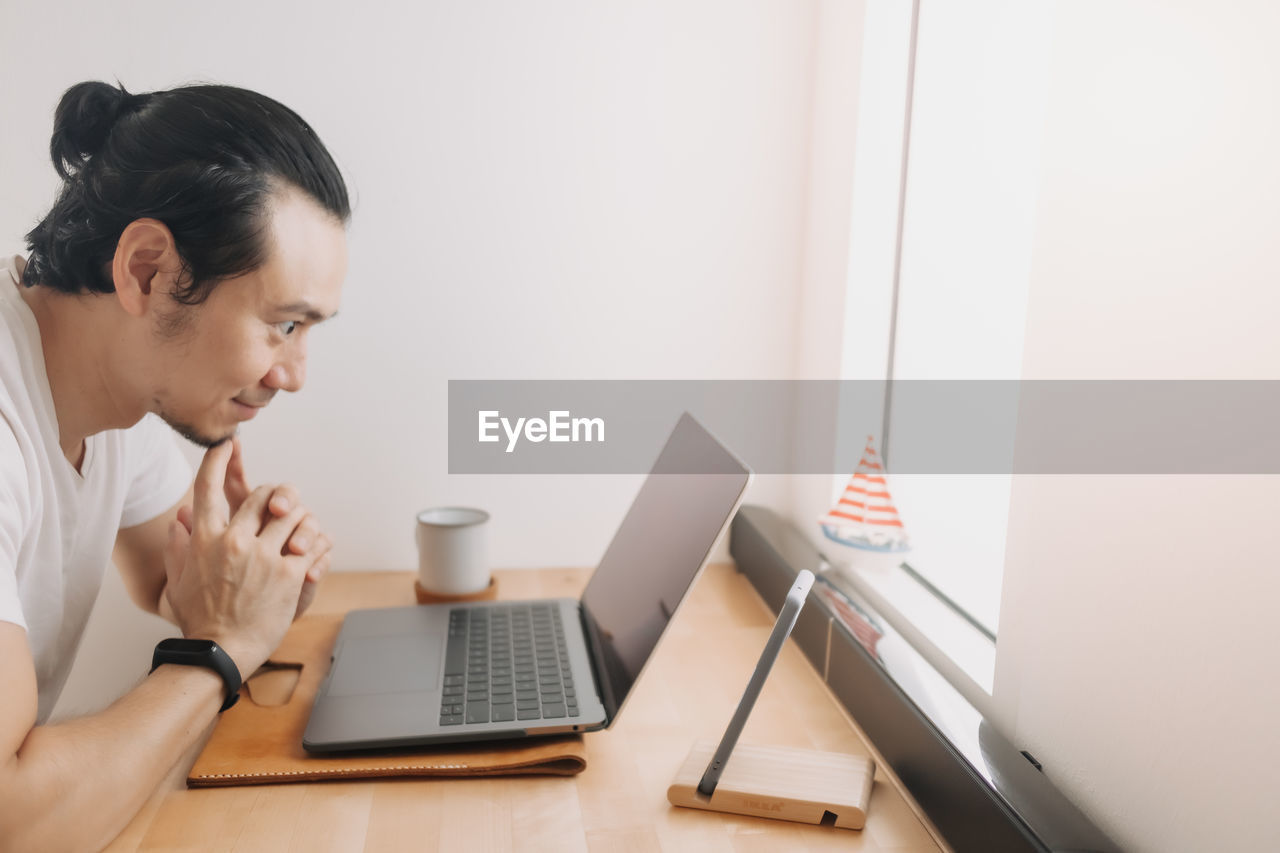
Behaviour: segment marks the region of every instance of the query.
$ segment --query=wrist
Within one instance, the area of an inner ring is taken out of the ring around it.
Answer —
[[[257,668],[252,653],[241,644],[232,639],[224,640],[216,637],[212,638],[227,655],[235,665],[243,680],[247,680]]]
[[[224,697],[220,711],[228,710],[238,700],[242,679],[240,670],[232,657],[217,642],[205,639],[171,638],[162,641],[157,645],[153,654],[151,672],[163,665],[170,664],[204,669],[217,675],[223,683]]]
[[[150,672],[149,680],[159,680],[166,695],[199,696],[202,702],[208,702],[216,714],[220,714],[220,709],[226,700],[226,687],[221,677],[211,670],[199,667],[163,664]]]
[[[242,641],[242,633],[229,630],[219,624],[203,626],[180,626],[183,638],[193,640],[208,640],[214,642],[234,663],[242,679],[246,680],[257,668],[253,661],[254,653],[253,649]]]

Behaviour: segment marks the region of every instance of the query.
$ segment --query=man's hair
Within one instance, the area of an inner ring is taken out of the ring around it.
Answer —
[[[195,85],[136,95],[102,82],[80,82],[66,91],[57,107],[50,147],[54,167],[64,180],[52,209],[26,237],[30,255],[22,278],[25,286],[44,285],[67,293],[114,292],[110,266],[120,237],[129,222],[152,217],[170,228],[182,265],[175,299],[190,306],[203,302],[219,281],[251,272],[265,264],[269,250],[269,210],[272,194],[287,186],[299,189],[343,224],[350,218],[350,207],[345,183],[332,158],[312,129],[291,109],[254,91],[223,85]]]

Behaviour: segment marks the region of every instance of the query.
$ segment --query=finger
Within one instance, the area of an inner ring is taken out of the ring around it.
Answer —
[[[314,561],[308,569],[306,575],[307,580],[318,583],[327,572],[330,564],[332,544],[326,535],[321,534],[322,542],[318,542],[315,550]]]
[[[218,532],[227,525],[230,511],[224,492],[228,464],[232,453],[232,442],[223,442],[206,451],[195,479],[194,488],[193,526],[200,525]]]
[[[328,570],[330,552],[332,548],[332,543],[328,536],[321,533],[306,554],[299,555],[291,554],[285,554],[285,561],[297,570],[304,572],[306,581],[318,582]]]
[[[277,517],[282,517],[300,503],[300,497],[297,489],[291,484],[282,484],[276,488],[268,505],[270,512]]]
[[[295,620],[304,614],[315,598],[317,591],[317,584],[309,581],[305,581],[301,588],[297,605],[294,617]]]
[[[305,577],[300,591],[299,600],[295,613],[295,619],[302,615],[312,602],[317,594],[320,580],[328,571],[330,564],[330,555],[326,547],[326,550],[307,573]],[[286,559],[306,559],[290,557]]]
[[[259,534],[263,544],[272,549],[272,553],[283,553],[286,542],[296,529],[308,515],[307,510],[300,505],[296,505],[289,513],[282,517],[270,517]]]
[[[230,459],[228,463],[226,480],[224,484],[224,491],[229,507],[230,514],[234,515],[244,500],[252,490],[247,478],[243,461],[242,448],[239,437],[235,436],[231,439],[232,451]]]
[[[318,522],[313,515],[308,515],[298,527],[293,531],[283,553],[301,555],[307,553],[322,534]]]
[[[252,535],[257,535],[260,530],[267,503],[273,490],[271,486],[264,485],[256,488],[244,499],[235,515],[231,519],[231,525],[251,528]]]
[[[178,508],[176,515],[177,521],[190,533],[193,528],[193,508],[189,505],[184,505]]]

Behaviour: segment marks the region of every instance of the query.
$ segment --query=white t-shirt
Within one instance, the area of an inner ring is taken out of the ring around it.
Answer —
[[[189,487],[193,475],[168,426],[150,414],[130,429],[105,431],[88,437],[80,473],[69,463],[60,448],[54,406],[47,377],[37,321],[18,291],[23,258],[0,259],[0,619],[25,627],[34,660],[38,686],[38,723],[46,721],[65,683],[108,564],[118,529],[149,521],[173,507]]]

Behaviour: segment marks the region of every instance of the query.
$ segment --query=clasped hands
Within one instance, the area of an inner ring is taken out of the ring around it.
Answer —
[[[161,614],[172,620],[189,637],[214,640],[228,652],[245,678],[254,672],[278,646],[290,623],[304,612],[314,598],[317,585],[329,567],[331,543],[291,485],[249,487],[238,437],[207,450],[195,479],[193,506],[182,506],[170,526],[164,559],[167,582],[161,602]]]

